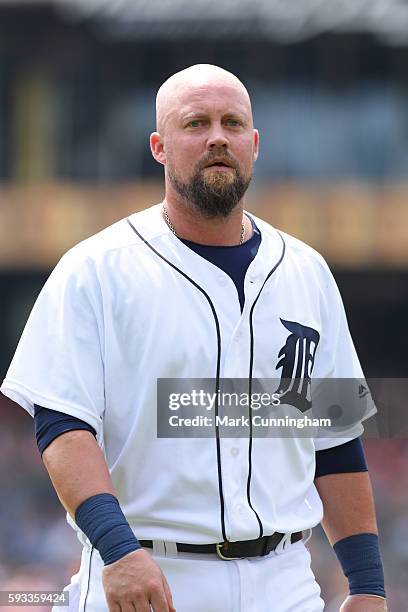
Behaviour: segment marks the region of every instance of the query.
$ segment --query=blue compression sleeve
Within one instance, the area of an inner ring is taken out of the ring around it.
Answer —
[[[140,549],[141,546],[130,527],[120,507],[118,500],[113,495],[106,493],[102,493],[93,496],[81,503],[77,509],[75,515],[75,520],[78,526],[88,538],[93,546],[98,550],[103,560],[105,565],[113,563],[133,551]]]
[[[85,430],[89,431],[96,437],[96,432],[92,426],[80,419],[58,411],[51,410],[34,404],[35,409],[34,422],[37,445],[41,454],[55,438],[64,433],[71,430]]]
[[[315,456],[316,461],[315,474],[315,478],[329,474],[337,473],[356,472],[362,472],[368,470],[363,447],[360,437],[343,444],[327,449],[316,451]]]
[[[384,575],[382,561],[379,546],[378,535],[371,533],[363,533],[347,537],[334,544],[334,550],[342,567],[343,571],[349,582],[350,595],[361,594],[370,594],[385,597]]]

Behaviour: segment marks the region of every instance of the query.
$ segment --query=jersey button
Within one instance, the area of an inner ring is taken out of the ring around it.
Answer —
[[[239,454],[240,451],[239,450],[237,447],[233,447],[231,450],[231,455],[235,457]]]
[[[249,279],[251,284],[259,284],[261,280],[262,276],[259,274],[253,274]]]
[[[225,286],[227,283],[227,278],[224,276],[219,275],[218,278],[218,282],[220,286]]]

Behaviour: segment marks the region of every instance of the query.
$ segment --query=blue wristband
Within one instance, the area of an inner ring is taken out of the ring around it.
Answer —
[[[78,526],[88,538],[93,546],[98,550],[106,566],[120,559],[130,552],[138,550],[141,546],[130,527],[121,509],[117,498],[110,494],[106,493],[100,493],[89,498],[79,505],[75,513],[75,521]]]
[[[345,575],[348,579],[350,592],[351,595],[362,594],[369,594],[386,597],[384,582],[384,577],[383,568],[379,546],[378,536],[373,533],[363,533],[347,537],[338,541],[333,547]]]

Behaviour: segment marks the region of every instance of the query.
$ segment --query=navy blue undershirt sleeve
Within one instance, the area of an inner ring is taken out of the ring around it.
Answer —
[[[37,445],[41,454],[56,437],[71,430],[85,430],[90,431],[96,438],[96,432],[92,426],[80,419],[58,411],[51,410],[34,404],[35,409],[34,422]]]
[[[359,472],[368,471],[363,445],[360,438],[357,438],[345,443],[332,448],[320,450],[315,453],[316,462],[315,473],[315,478],[326,475],[336,473]]]

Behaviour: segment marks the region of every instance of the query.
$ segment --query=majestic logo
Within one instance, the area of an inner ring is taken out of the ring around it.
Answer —
[[[370,393],[368,389],[365,385],[361,384],[359,384],[358,391],[358,395],[361,400],[363,398]]]
[[[286,403],[294,406],[302,412],[307,411],[311,406],[310,391],[311,375],[314,363],[315,354],[320,338],[320,334],[313,328],[302,325],[299,323],[280,319],[285,328],[291,333],[287,338],[285,345],[280,349],[278,356],[280,359],[275,369],[282,368],[280,383],[277,392],[281,395],[280,399],[281,403]]]

